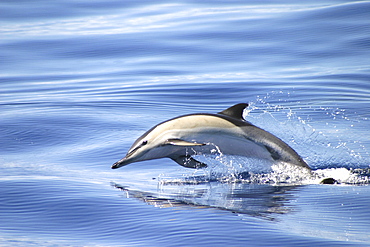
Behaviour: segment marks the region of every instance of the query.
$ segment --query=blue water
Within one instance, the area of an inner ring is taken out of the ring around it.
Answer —
[[[370,1],[201,1],[35,1],[1,1],[0,6],[0,117],[0,246],[367,246],[370,241],[370,124]],[[252,173],[245,177],[238,176],[259,162],[232,157],[204,170],[194,170],[181,167],[168,158],[137,163],[115,170],[110,169],[112,164],[123,157],[136,138],[157,123],[182,114],[201,112],[215,113],[241,101],[251,104],[245,113],[246,119],[278,136],[294,148],[314,170],[314,176],[284,169],[267,174]],[[333,177],[339,181],[339,185],[323,185],[318,182],[324,177]]]

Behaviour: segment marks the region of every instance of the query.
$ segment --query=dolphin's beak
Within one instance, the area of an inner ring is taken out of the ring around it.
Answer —
[[[114,169],[116,169],[129,164],[132,163],[127,157],[125,157],[115,163],[113,164],[111,168]]]

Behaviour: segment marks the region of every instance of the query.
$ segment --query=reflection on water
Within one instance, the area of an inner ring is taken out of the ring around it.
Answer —
[[[177,185],[173,184],[169,185],[161,185],[156,192],[148,192],[132,189],[112,182],[112,186],[125,192],[124,195],[128,198],[135,198],[148,204],[157,207],[179,207],[214,208],[222,210],[226,210],[234,213],[258,217],[270,220],[276,220],[279,214],[285,214],[294,211],[293,207],[288,202],[294,198],[294,191],[299,190],[299,186],[275,186],[259,184],[223,183],[213,182],[209,183],[194,185]]]

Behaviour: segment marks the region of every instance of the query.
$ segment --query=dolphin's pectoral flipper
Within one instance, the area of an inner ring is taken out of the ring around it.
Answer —
[[[173,145],[178,146],[203,146],[207,144],[202,143],[190,142],[179,139],[169,139],[167,140],[166,140],[165,144]]]
[[[199,168],[203,168],[207,167],[207,164],[205,164],[196,160],[190,156],[182,155],[184,156],[171,157],[172,161],[173,160],[180,165],[189,168],[195,168],[193,169]]]

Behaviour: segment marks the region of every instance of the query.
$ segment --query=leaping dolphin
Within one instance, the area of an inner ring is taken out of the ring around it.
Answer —
[[[279,138],[247,121],[243,117],[243,111],[249,105],[245,103],[240,103],[216,114],[204,113],[199,113],[180,116],[160,123],[149,130],[135,141],[124,158],[113,164],[112,169],[114,169],[136,162],[167,157],[170,158],[182,166],[190,168],[202,168],[208,166],[191,157],[195,155],[218,153],[233,155],[237,155],[274,161],[281,161],[311,170],[310,168],[300,156],[287,144]]]

